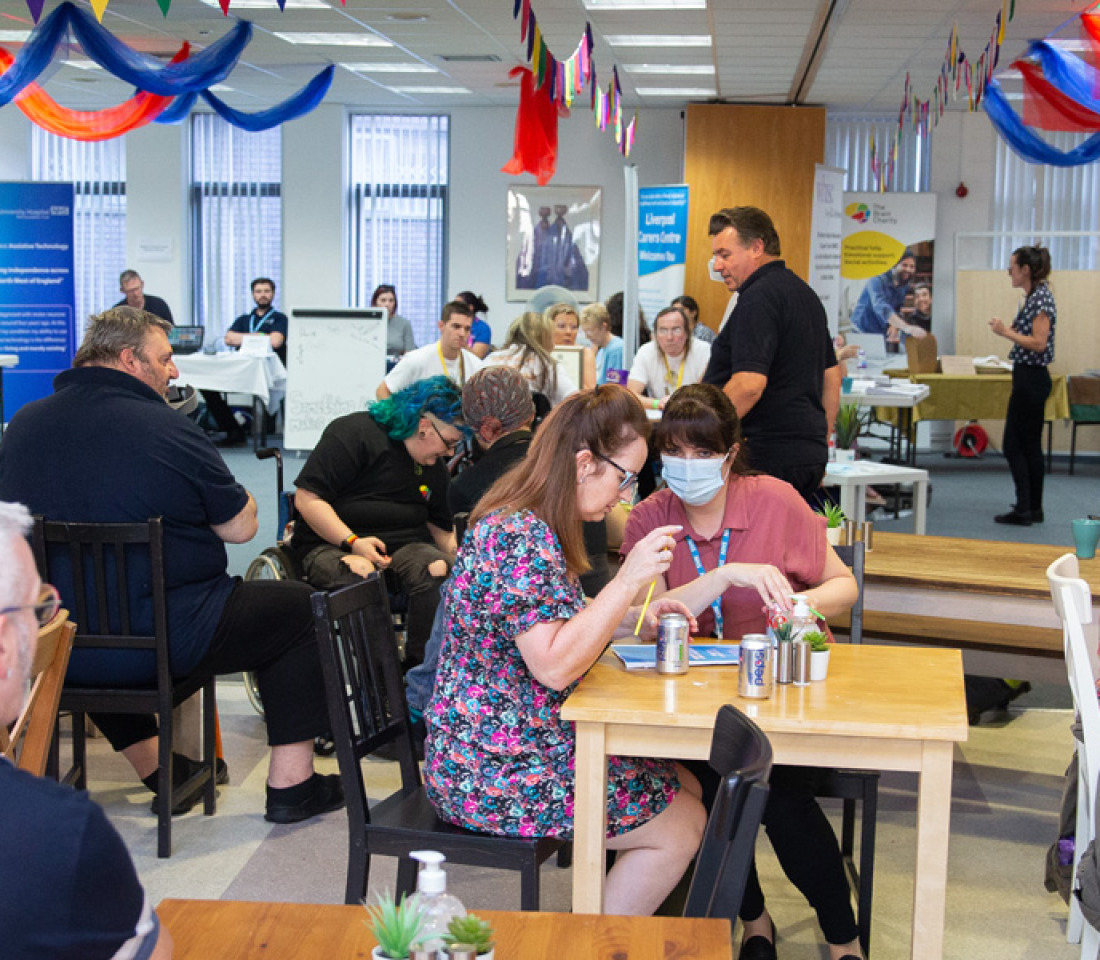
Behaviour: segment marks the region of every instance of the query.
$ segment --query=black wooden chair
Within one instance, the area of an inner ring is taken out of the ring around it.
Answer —
[[[869,955],[873,893],[874,859],[876,836],[879,771],[829,769],[818,788],[818,797],[841,799],[843,803],[840,847],[849,883],[856,899],[859,940],[865,956]],[[859,587],[858,597],[850,612],[849,643],[862,643],[864,588],[865,544],[858,542],[852,545],[834,547],[836,552],[852,571]],[[855,842],[857,803],[861,804],[859,859],[857,867],[855,855]]]
[[[204,814],[213,815],[216,809],[215,756],[216,722],[215,677],[197,676],[176,680],[171,677],[168,643],[162,519],[158,518],[142,523],[116,524],[52,522],[36,516],[32,541],[42,581],[72,585],[64,591],[66,604],[74,614],[78,630],[73,645],[74,656],[83,650],[130,651],[133,657],[146,656],[155,664],[156,684],[145,687],[86,687],[65,681],[58,709],[72,714],[73,766],[65,780],[80,789],[86,789],[87,773],[85,718],[86,713],[156,714],[159,728],[158,819],[158,858],[171,856],[173,710],[197,692],[203,692],[203,768],[176,789],[178,794],[190,794],[204,784]],[[136,569],[152,586],[153,634],[136,634],[132,625],[133,603],[127,574]],[[55,750],[53,773],[58,772]]]
[[[718,710],[708,763],[723,778],[710,813],[684,910],[686,917],[737,917],[754,854],[757,835],[769,792],[768,781],[772,765],[772,750],[766,735],[754,722],[730,704]]]
[[[513,838],[477,833],[440,821],[426,794],[415,757],[393,625],[383,580],[375,573],[361,582],[330,593],[314,593],[313,606],[334,739],[347,805],[349,844],[346,903],[358,903],[366,896],[371,855],[397,856],[397,894],[414,892],[417,867],[408,852],[425,848],[442,851],[450,862],[515,870],[521,873],[521,910],[539,909],[539,865],[557,850],[561,842],[550,838]],[[361,762],[380,746],[393,743],[396,747],[402,786],[394,793],[370,807]]]

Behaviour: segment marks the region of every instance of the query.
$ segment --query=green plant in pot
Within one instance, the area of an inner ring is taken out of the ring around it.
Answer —
[[[827,639],[824,633],[820,631],[810,631],[802,635],[801,639],[810,644],[811,652],[829,651]]]
[[[490,924],[473,913],[469,913],[464,916],[456,917],[449,922],[447,934],[443,938],[449,950],[453,945],[459,944],[475,947],[478,957],[492,957],[494,952],[494,931]]]
[[[419,937],[422,924],[422,911],[416,898],[406,898],[404,893],[398,903],[388,892],[378,896],[375,904],[366,906],[371,930],[379,945],[372,950],[372,957],[400,960],[409,956],[410,949]]]
[[[838,411],[835,424],[836,446],[838,451],[843,450],[854,451],[857,444],[858,437],[865,425],[865,417],[860,408],[854,404],[843,404]]]
[[[830,654],[830,646],[824,633],[816,630],[803,634],[802,639],[810,645],[810,681],[818,681],[826,679]]]

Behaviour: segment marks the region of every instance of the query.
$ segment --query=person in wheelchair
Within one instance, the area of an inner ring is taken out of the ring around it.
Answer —
[[[469,431],[463,420],[460,390],[448,377],[438,376],[418,381],[361,411],[339,418],[330,423],[296,479],[295,506],[299,515],[290,546],[307,582],[320,589],[333,589],[353,583],[377,570],[390,572],[397,581],[390,586],[409,595],[405,668],[421,662],[439,598],[439,590],[452,565],[456,548],[451,512],[447,503],[449,477],[446,462]]]

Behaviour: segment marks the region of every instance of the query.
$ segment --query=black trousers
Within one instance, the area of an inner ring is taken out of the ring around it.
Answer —
[[[202,390],[201,393],[208,410],[221,431],[231,436],[242,434],[244,430],[233,414],[223,393],[210,390]]]
[[[782,480],[790,484],[813,509],[821,505],[821,485],[825,475],[826,466],[824,462],[792,465],[786,464],[776,464],[760,461],[750,454],[749,462],[753,469]]]
[[[1009,400],[1004,429],[1002,449],[1012,475],[1016,493],[1016,510],[1021,511],[1042,511],[1044,472],[1042,433],[1045,417],[1045,404],[1053,386],[1047,366],[1026,365],[1016,362],[1012,372],[1012,392]]]
[[[317,648],[310,598],[313,589],[299,581],[239,581],[230,595],[204,658],[196,668],[196,674],[230,674],[253,670],[264,705],[269,745],[276,746],[307,741],[328,731],[329,724],[321,666]],[[92,718],[116,751],[155,736],[158,730],[153,715],[91,714]]]
[[[858,937],[858,928],[852,907],[841,853],[832,827],[816,799],[817,787],[824,772],[821,768],[775,765],[771,771],[769,796],[763,817],[763,824],[783,871],[815,911],[826,942],[836,945],[849,943]],[[765,901],[754,859],[748,876],[739,916],[743,922],[753,921],[764,913]],[[699,779],[704,791],[704,803],[710,811],[719,779],[705,761],[682,761]]]

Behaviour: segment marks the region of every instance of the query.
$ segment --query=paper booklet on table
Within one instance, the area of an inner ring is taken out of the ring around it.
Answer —
[[[733,643],[723,644],[693,644],[689,644],[689,665],[701,666],[726,665],[735,665],[739,663],[739,645]],[[632,644],[618,643],[611,645],[611,649],[628,670],[655,668],[656,649],[655,644]]]

